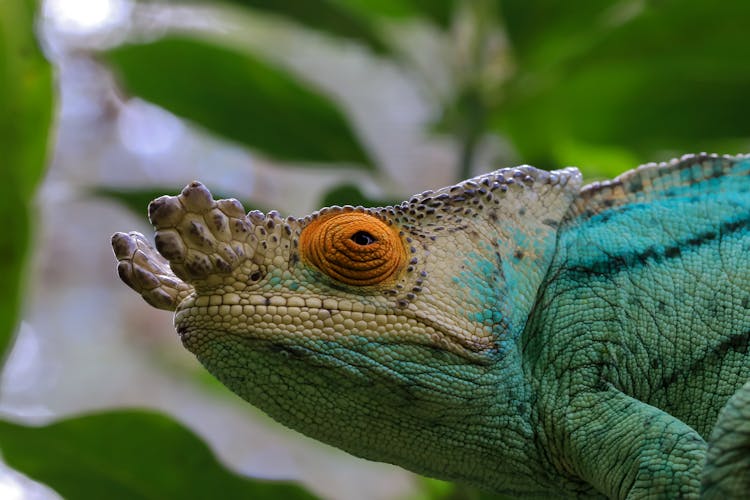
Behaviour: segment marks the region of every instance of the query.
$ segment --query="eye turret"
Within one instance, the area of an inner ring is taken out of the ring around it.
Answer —
[[[359,212],[328,214],[314,220],[301,232],[299,244],[302,258],[332,278],[346,284],[360,286],[381,284],[397,276],[407,258],[405,248],[397,229],[375,216]]]

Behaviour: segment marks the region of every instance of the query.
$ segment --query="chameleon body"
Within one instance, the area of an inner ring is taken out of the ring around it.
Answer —
[[[549,172],[525,166],[499,170],[452,186],[419,194],[395,207],[329,207],[301,219],[245,211],[236,200],[214,200],[203,184],[191,183],[178,197],[161,196],[148,207],[156,231],[155,250],[138,232],[113,236],[120,277],[155,307],[175,311],[175,325],[183,343],[224,384],[283,424],[362,457],[396,464],[426,475],[473,484],[492,491],[526,497],[712,497],[744,494],[750,480],[750,383],[750,295],[750,156],[724,157],[701,154],[661,164],[646,164],[613,180],[581,187],[581,176],[575,168]]]

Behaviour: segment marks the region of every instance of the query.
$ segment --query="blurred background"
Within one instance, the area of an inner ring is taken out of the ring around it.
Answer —
[[[716,4],[695,0],[250,0],[202,1],[73,0],[0,0],[0,219],[6,225],[0,240],[0,338],[5,354],[0,390],[0,448],[7,465],[0,472],[0,497],[12,499],[93,498],[205,498],[208,491],[228,497],[368,499],[480,498],[473,490],[418,477],[399,468],[360,460],[283,428],[218,385],[179,344],[169,313],[151,308],[118,281],[108,239],[114,231],[138,230],[149,236],[146,203],[160,194],[175,194],[192,179],[202,180],[217,197],[237,197],[249,209],[275,209],[296,216],[329,204],[383,205],[493,169],[527,163],[547,170],[576,164],[589,181],[614,176],[639,164],[701,151],[736,154],[750,151],[750,1],[729,0]]]

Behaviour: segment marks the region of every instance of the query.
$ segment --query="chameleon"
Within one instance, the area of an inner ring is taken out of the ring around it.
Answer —
[[[205,185],[193,181],[177,196],[163,196],[151,202],[147,212],[155,229],[154,246],[139,232],[117,233],[111,238],[120,278],[154,307],[174,312],[174,325],[182,343],[222,384],[284,425],[360,457],[396,464],[415,472],[516,497],[543,498],[734,498],[750,491],[750,197],[750,155],[720,156],[702,153],[638,167],[611,180],[584,185],[578,168],[545,171],[527,165],[501,169],[385,207],[328,206],[302,218],[245,210],[236,199],[214,199]]]

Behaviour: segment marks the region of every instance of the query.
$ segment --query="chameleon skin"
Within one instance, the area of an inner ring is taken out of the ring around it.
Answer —
[[[691,157],[672,169],[648,168],[627,174],[613,184],[589,188],[562,226],[558,248],[524,338],[528,377],[536,382],[534,392],[539,395],[540,427],[546,431],[545,447],[557,450],[552,453],[556,467],[582,478],[611,497],[688,494],[697,490],[705,447],[702,436],[709,436],[720,408],[749,377],[748,344],[750,337],[750,193],[750,161],[697,161]]]
[[[185,347],[234,392],[287,426],[364,458],[394,463],[426,475],[469,483],[497,492],[526,497],[691,497],[739,494],[746,490],[736,476],[749,468],[750,453],[735,453],[729,461],[726,452],[750,444],[750,432],[737,426],[750,412],[750,368],[750,158],[700,155],[641,167],[610,181],[582,187],[576,168],[547,172],[526,166],[500,170],[436,191],[427,191],[393,208],[329,207],[302,219],[244,211],[236,200],[215,200],[201,183],[190,184],[178,197],[160,197],[149,206],[157,251],[139,233],[118,233],[112,238],[121,278],[155,307],[175,311],[175,325]]]

